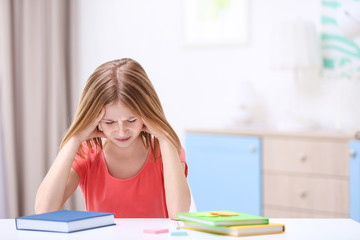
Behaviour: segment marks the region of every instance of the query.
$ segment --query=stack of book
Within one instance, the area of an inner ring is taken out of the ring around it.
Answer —
[[[242,213],[231,211],[208,211],[204,212],[177,213],[177,220],[183,221],[184,224],[182,228],[212,233],[228,235],[235,236],[246,236],[251,235],[270,234],[281,233],[285,231],[285,227],[283,224],[275,223],[270,223],[268,218],[259,216]]]

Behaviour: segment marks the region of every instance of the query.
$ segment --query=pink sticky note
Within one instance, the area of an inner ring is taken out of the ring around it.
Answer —
[[[150,229],[143,229],[143,232],[146,233],[154,234],[167,233],[169,232],[169,229],[165,228],[152,228]]]

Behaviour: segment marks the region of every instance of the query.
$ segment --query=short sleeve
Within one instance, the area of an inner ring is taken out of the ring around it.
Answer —
[[[182,146],[180,157],[180,161],[185,163],[185,175],[187,178],[188,172],[188,167],[186,161],[185,152],[183,147]]]
[[[84,178],[85,175],[86,177],[86,172],[87,168],[85,159],[84,159],[79,156],[77,154],[72,165],[72,168],[76,171],[80,178],[80,182],[83,182]]]

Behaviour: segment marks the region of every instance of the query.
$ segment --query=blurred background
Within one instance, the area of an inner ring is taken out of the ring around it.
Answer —
[[[359,1],[353,0],[326,1],[322,0],[173,0],[132,0],[0,0],[0,66],[1,93],[0,130],[0,218],[15,217],[34,213],[34,201],[37,188],[55,158],[61,140],[73,117],[80,94],[87,79],[95,68],[106,61],[127,57],[133,58],[143,66],[155,86],[168,119],[180,137],[186,150],[194,147],[187,138],[188,132],[221,135],[258,136],[265,148],[264,138],[270,133],[299,135],[323,134],[346,142],[346,148],[360,126],[360,94],[360,39],[347,26],[353,24],[342,16],[344,7]],[[81,193],[77,193],[67,204],[67,208],[84,209]],[[346,182],[350,175],[347,170],[340,178]],[[258,194],[259,204],[263,205],[263,194]],[[259,183],[258,192],[262,192],[262,174]],[[189,154],[189,161],[194,161],[192,149]],[[262,207],[253,213],[263,214]],[[348,210],[341,216],[350,216]],[[359,21],[359,15],[355,15],[355,22]],[[194,176],[189,179],[196,182]]]

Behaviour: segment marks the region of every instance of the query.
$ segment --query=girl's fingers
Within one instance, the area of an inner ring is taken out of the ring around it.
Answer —
[[[95,137],[104,138],[106,138],[103,132],[99,131],[98,130]]]
[[[93,127],[97,130],[99,124],[105,114],[105,109],[103,108],[96,119],[95,120],[92,125],[92,127]]]
[[[152,134],[150,130],[152,128],[148,127],[148,124],[143,120],[145,119],[142,119],[143,123],[143,129],[142,130],[150,134]]]
[[[97,127],[100,125],[100,121],[101,121],[105,114],[105,108],[103,108],[98,116],[96,120],[95,135],[96,137],[105,138],[105,137],[104,133]]]
[[[95,137],[100,137],[102,138],[106,136],[102,133],[104,132],[99,131],[98,128],[99,123],[105,114],[105,109],[103,108],[97,117],[92,124],[88,126],[88,128],[84,130],[82,134],[85,140],[91,139]]]
[[[96,120],[97,124],[99,123],[105,114],[105,108],[103,108],[98,116]]]

